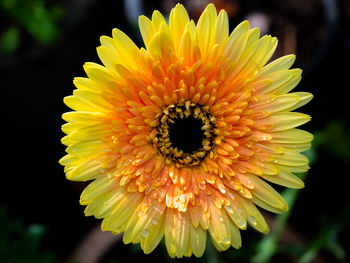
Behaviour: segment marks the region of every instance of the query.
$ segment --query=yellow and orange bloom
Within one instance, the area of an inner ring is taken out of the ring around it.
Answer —
[[[145,253],[151,253],[164,236],[168,252],[171,257],[194,256],[200,257],[205,249],[207,230],[216,249],[223,251],[232,246],[238,249],[241,245],[240,229],[245,230],[248,224],[262,233],[269,233],[269,228],[256,206],[279,214],[289,209],[287,203],[266,181],[293,188],[302,188],[305,184],[293,173],[304,172],[309,168],[307,158],[300,153],[308,149],[312,138],[312,134],[296,128],[310,120],[310,116],[293,111],[311,100],[312,94],[304,92],[290,92],[301,80],[301,69],[289,69],[295,60],[295,55],[287,55],[267,64],[277,46],[277,39],[268,35],[260,37],[258,28],[250,29],[248,21],[241,22],[230,35],[227,13],[222,9],[218,15],[214,5],[208,5],[196,24],[189,17],[184,7],[179,4],[170,12],[169,25],[158,11],[154,12],[151,20],[144,16],[139,17],[139,26],[146,48],[139,48],[120,30],[114,29],[111,37],[102,36],[97,52],[104,66],[93,63],[85,63],[84,68],[88,78],[74,78],[75,91],[63,100],[73,111],[63,114],[63,119],[68,122],[61,127],[67,135],[61,140],[67,147],[67,154],[59,162],[64,165],[67,178],[74,181],[92,181],[81,194],[80,203],[86,206],[85,215],[103,219],[102,229],[116,234],[124,232],[123,239],[125,243],[140,243]]]

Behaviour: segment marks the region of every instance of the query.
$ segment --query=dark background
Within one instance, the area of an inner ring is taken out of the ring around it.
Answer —
[[[4,0],[0,0],[0,35],[13,25],[19,29],[20,41],[15,51],[0,50],[1,137],[2,167],[0,175],[0,206],[3,210],[2,231],[8,230],[7,239],[0,242],[2,254],[12,249],[13,255],[0,256],[0,262],[38,262],[42,260],[40,255],[49,253],[51,262],[65,262],[90,230],[98,221],[83,214],[84,207],[79,205],[79,197],[84,184],[67,181],[62,168],[57,162],[64,154],[65,147],[59,142],[63,135],[59,127],[63,124],[61,114],[69,109],[63,104],[63,97],[71,94],[74,87],[72,81],[74,76],[85,76],[82,66],[86,61],[99,62],[96,52],[100,35],[111,35],[111,30],[117,26],[141,46],[140,35],[136,28],[137,21],[127,17],[123,1],[74,0],[70,1],[41,1],[47,9],[58,6],[63,13],[55,24],[58,29],[53,41],[44,43],[33,36],[13,11],[4,7]],[[300,110],[313,116],[312,121],[303,127],[316,135],[313,150],[314,161],[306,180],[306,187],[301,190],[287,226],[297,244],[301,243],[300,254],[311,249],[318,240],[324,241],[311,262],[350,262],[346,246],[349,233],[349,187],[348,183],[350,160],[349,103],[350,19],[350,1],[320,0],[256,1],[215,1],[218,8],[225,7],[230,15],[230,30],[247,17],[259,18],[266,31],[279,39],[279,45],[275,57],[290,53],[296,53],[297,59],[294,67],[304,68],[303,78],[296,90],[314,93],[314,99]],[[151,255],[146,256],[135,246],[119,244],[112,247],[100,262],[121,262],[138,259],[148,262],[158,260],[170,262],[164,247],[160,246]],[[249,262],[249,254],[253,253],[253,246],[248,245],[263,237],[256,232],[249,230],[242,233],[243,243],[242,252],[232,249],[217,256],[222,263],[229,259],[229,254],[242,254],[239,262]],[[22,236],[34,224],[43,228],[35,253],[40,260],[27,261],[17,256],[24,250],[29,239]],[[173,1],[143,1],[143,13],[149,16],[154,7],[166,15]],[[274,262],[297,262],[298,251],[290,255],[282,250],[273,258]],[[202,10],[204,1],[188,1],[186,7],[195,19]],[[192,257],[184,262],[211,262],[209,257],[199,261]],[[345,254],[335,252],[337,248],[328,245],[336,243]],[[17,222],[20,226],[13,227],[13,222]],[[23,242],[19,249],[14,245]],[[335,229],[330,235],[328,229]]]

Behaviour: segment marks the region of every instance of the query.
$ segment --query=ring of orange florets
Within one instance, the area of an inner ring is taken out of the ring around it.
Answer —
[[[168,164],[174,163],[176,167],[186,167],[199,165],[202,160],[204,160],[207,155],[214,150],[214,142],[215,134],[214,134],[216,119],[210,112],[210,108],[211,107],[193,103],[189,101],[185,101],[184,103],[171,104],[164,107],[162,109],[156,116],[159,124],[155,129],[155,135],[153,138],[153,144],[160,154],[165,158],[165,162]],[[170,124],[175,122],[176,119],[182,119],[190,117],[203,121],[201,128],[203,131],[202,147],[194,151],[189,153],[174,147],[170,139],[169,126]]]

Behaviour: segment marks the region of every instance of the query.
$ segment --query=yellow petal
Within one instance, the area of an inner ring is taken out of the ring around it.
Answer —
[[[98,112],[94,112],[74,111],[70,111],[72,112],[67,112],[63,114],[62,113],[62,117],[66,122],[70,122],[72,123],[76,122],[90,124],[88,125],[100,123],[106,120],[106,115],[102,113]]]
[[[267,163],[261,163],[261,166],[259,167],[261,170],[263,174],[265,174],[272,175],[277,174],[278,170],[277,169],[273,164]]]
[[[263,94],[276,94],[274,95],[284,94],[288,93],[291,90],[300,82],[301,78],[301,70],[299,69],[294,69],[290,70],[282,70],[274,72],[266,76],[265,75],[262,77],[260,76],[255,80],[256,82],[265,80],[269,80],[271,83],[268,87],[262,86],[260,88],[256,88],[255,90],[260,96]]]
[[[309,165],[307,164],[298,166],[294,166],[280,165],[275,164],[276,167],[280,170],[280,169],[284,169],[289,171],[293,173],[300,173],[305,172],[310,169]]]
[[[217,206],[213,203],[209,205],[210,213],[210,219],[209,232],[211,236],[211,237],[216,243],[221,244],[225,247],[230,246],[231,236],[230,223],[229,219],[225,210],[221,208],[217,208]]]
[[[293,75],[291,79],[287,82],[282,85],[275,90],[275,93],[278,94],[285,94],[289,92],[295,88],[299,83],[301,79],[302,70],[297,68],[295,68],[295,69],[288,70],[293,73]]]
[[[159,222],[158,222],[160,218],[163,214],[165,207],[165,203],[157,203],[152,206],[146,211],[140,210],[136,210],[130,221],[126,228],[124,235],[126,239],[129,234],[130,238],[127,238],[134,243],[137,243],[148,236],[153,229]],[[135,219],[135,224],[132,224],[133,219]],[[125,238],[124,240],[125,244],[130,242],[125,242]]]
[[[248,177],[253,183],[255,188],[251,190],[252,194],[266,204],[274,208],[281,213],[282,212],[284,212],[288,210],[288,205],[285,200],[281,197],[279,193],[277,192],[268,184],[254,175],[249,174]]]
[[[82,164],[82,160],[79,158],[77,158],[77,157],[70,154],[68,154],[66,155],[59,160],[59,163],[67,168],[73,167],[80,164],[81,162]]]
[[[61,140],[61,141],[63,145],[68,146],[76,142],[76,141],[71,139],[71,138],[68,137],[70,136],[64,136]]]
[[[242,243],[240,232],[238,228],[234,224],[230,223],[231,235],[231,244],[234,248],[239,249],[241,247]]]
[[[115,106],[113,105],[102,96],[101,95],[96,93],[89,90],[74,90],[73,95],[79,100],[84,103],[88,105],[93,109],[95,109],[91,111],[104,112],[113,110]],[[83,111],[85,110],[80,110]]]
[[[79,124],[75,123],[67,123],[63,125],[62,125],[61,129],[65,134],[69,134],[82,127],[82,125],[78,123]]]
[[[165,229],[164,225],[165,223],[165,213],[163,213],[161,217],[158,219],[158,223],[152,229],[148,236],[141,241],[141,247],[146,255],[152,252],[157,246],[162,239],[164,235]]]
[[[190,65],[192,56],[192,52],[191,37],[189,31],[186,30],[182,37],[178,50],[178,54],[179,56],[184,58],[184,64],[186,65]]]
[[[90,125],[92,126],[83,127],[74,131],[69,135],[71,139],[76,140],[82,141],[95,140],[99,140],[113,135],[113,132],[110,125],[105,123],[99,123],[101,124]]]
[[[287,144],[291,144],[308,143],[312,141],[313,137],[314,136],[310,133],[300,129],[289,129],[291,130],[286,130],[277,132],[269,133],[272,137],[271,142],[276,143]]]
[[[107,192],[93,200],[91,203],[89,203],[84,211],[85,215],[88,216],[94,215],[97,219],[103,218],[107,216],[112,213],[116,206],[119,204],[123,197],[125,191],[120,187],[118,187],[114,189]]]
[[[190,237],[191,247],[193,252],[196,257],[201,257],[203,254],[205,250],[206,244],[206,231],[201,227],[200,226],[196,227],[195,226],[191,224],[191,228]]]
[[[273,113],[283,111],[288,111],[290,110],[301,101],[300,97],[292,93],[290,94],[286,94],[277,96],[273,96],[269,95],[261,97],[260,101],[251,105],[251,108],[256,111],[264,110],[265,111],[269,112],[270,114]]]
[[[89,78],[90,79],[98,83],[99,85],[96,85],[97,89],[101,89],[100,85],[109,85],[114,84],[116,81],[115,75],[108,69],[102,66],[95,63],[90,62],[86,62],[84,65],[84,69]]]
[[[161,26],[160,31],[157,33],[155,35],[150,42],[148,50],[149,52],[155,60],[160,61],[166,66],[167,66],[172,62],[174,54],[175,54],[174,46],[171,38],[168,26],[164,23]]]
[[[102,164],[99,160],[91,159],[93,160],[89,159],[77,166],[70,171],[66,174],[67,178],[68,179],[74,181],[86,181],[94,179],[103,173],[101,169],[102,169]]]
[[[151,20],[144,16],[143,15],[139,17],[139,25],[141,34],[145,44],[146,49],[148,49],[151,41],[158,31],[162,23],[166,23],[165,19],[164,18],[160,13],[160,12],[156,10],[156,11],[153,12],[152,16],[152,20]]]
[[[293,92],[295,93],[291,93],[291,94],[299,96],[300,100],[300,102],[293,106],[291,110],[297,109],[297,108],[301,107],[306,104],[313,99],[313,95],[311,93],[305,92]]]
[[[244,44],[243,42],[241,51],[236,53],[240,56],[239,57],[232,61],[227,69],[228,70],[229,74],[227,81],[231,81],[235,79],[235,78],[239,81],[247,78],[243,69],[252,65],[248,62],[250,62],[252,57],[255,53],[257,46],[260,33],[259,29],[255,28],[254,28],[248,32],[246,36],[248,38],[244,38],[243,41],[247,43]]]
[[[216,44],[223,45],[226,41],[228,39],[229,33],[229,25],[228,18],[227,14],[225,10],[221,10],[217,18],[215,26],[213,32],[212,41],[214,42],[211,44]]]
[[[134,56],[138,54],[138,48],[132,40],[124,33],[120,30],[116,28],[112,30],[113,39],[116,43],[117,55],[120,59],[121,60],[123,65],[134,68],[138,68],[135,62]]]
[[[217,14],[215,6],[213,4],[209,4],[201,15],[199,19],[197,24],[197,28],[198,42],[200,50],[203,56],[204,56],[208,53],[207,52],[211,46],[210,46],[212,43],[213,33],[215,26],[217,18]]]
[[[160,29],[158,28],[160,28],[162,24],[166,24],[166,22],[164,18],[161,13],[157,10],[155,10],[152,14],[152,23],[154,28],[158,30]]]
[[[264,218],[256,207],[251,201],[244,198],[238,195],[235,196],[235,197],[240,205],[241,209],[250,225],[257,230],[265,234],[269,233],[269,228]]]
[[[117,52],[117,49],[115,40],[113,38],[106,36],[101,36],[100,38],[100,42],[102,46],[107,48],[113,51],[113,52]]]
[[[233,30],[228,39],[225,47],[223,51],[224,57],[225,57],[229,60],[231,60],[236,61],[239,56],[241,50],[244,48],[245,44],[243,44],[247,38],[248,37],[245,37],[249,31],[250,27],[249,21],[245,20],[247,21],[242,22]]]
[[[301,125],[309,121],[310,121],[311,117],[308,115],[300,113],[294,112],[278,112],[280,113],[275,113],[271,115],[267,118],[267,122],[268,122],[273,124],[273,128],[270,130],[271,132],[280,131],[291,129]]]
[[[174,43],[175,48],[176,50],[179,48],[181,39],[182,39],[187,24],[190,20],[186,10],[181,4],[177,4],[171,11],[170,13],[169,20],[169,26],[170,30]]]
[[[277,184],[291,188],[299,189],[304,187],[304,182],[298,177],[292,173],[285,169],[280,168],[277,174],[273,175],[262,175],[263,178],[273,183]]]
[[[102,223],[101,227],[103,231],[111,231],[115,233],[119,233],[125,230],[125,227],[127,223],[137,207],[144,196],[144,193],[127,193],[121,201],[115,207],[112,213],[105,217]]]
[[[123,190],[123,188],[119,187],[118,186],[117,182],[117,178],[113,176],[105,175],[107,176],[100,176],[92,182],[85,188],[80,197],[80,204],[84,205],[87,204],[94,199],[106,192],[114,188],[119,188],[117,189]],[[124,194],[126,193],[124,190]]]
[[[227,250],[230,246],[229,242],[228,244],[226,244],[218,242],[216,238],[211,234],[211,231],[210,234],[211,240],[215,248],[219,251],[223,251]]]
[[[96,84],[94,84],[92,80],[88,78],[79,77],[75,77],[73,81],[73,83],[77,89],[85,89],[92,90],[96,89]]]
[[[101,46],[97,48],[97,52],[100,59],[105,66],[110,69],[113,70],[115,69],[115,65],[118,64],[122,63],[121,61],[116,54],[115,51],[112,50],[103,46]]]
[[[165,232],[165,241],[168,252],[171,257],[183,257],[189,241],[190,228],[191,224],[188,216],[186,212],[180,212],[172,208],[168,208],[166,213]]]
[[[281,210],[265,202],[256,196],[253,196],[252,199],[251,199],[254,204],[264,209],[265,210],[269,211],[273,213],[277,213],[279,214],[284,212],[286,211],[281,211]]]
[[[231,192],[229,195],[230,204],[224,207],[227,213],[236,226],[243,230],[245,230],[247,226],[245,217],[240,212],[241,209],[239,208],[240,206],[235,198],[235,194],[234,196]]]
[[[64,102],[67,106],[73,110],[80,111],[89,111],[93,112],[97,109],[93,106],[83,101],[82,101],[75,96],[73,95],[69,96],[67,96],[64,98]],[[103,110],[106,111],[108,110]]]
[[[291,54],[292,55],[286,55],[275,60],[268,64],[264,67],[263,68],[260,73],[259,76],[261,78],[265,76],[269,75],[275,72],[289,69],[291,67],[295,60],[295,55]]]
[[[293,151],[285,151],[284,153],[279,155],[275,155],[275,159],[274,162],[282,165],[293,166],[300,166],[307,165],[308,163],[308,158],[301,154],[297,152]]]
[[[143,15],[141,15],[138,21],[141,34],[146,48],[147,49],[151,40],[156,33],[158,31],[153,28],[152,22],[150,19]]]
[[[279,146],[280,146],[290,151],[303,152],[311,148],[311,142],[306,142],[308,143],[303,143],[287,144],[280,144],[279,142]]]
[[[277,38],[273,37],[270,36],[270,35],[266,35],[257,41],[257,44],[255,52],[251,59],[251,69],[248,74],[253,74],[250,76],[253,76],[255,70],[260,70],[261,67],[266,64],[266,62],[270,59],[274,52],[277,46]]]
[[[108,151],[108,145],[104,142],[101,140],[95,140],[91,141],[85,141],[77,142],[69,146],[66,151],[71,154],[74,155],[84,158],[84,157],[88,157],[89,155],[93,155]]]

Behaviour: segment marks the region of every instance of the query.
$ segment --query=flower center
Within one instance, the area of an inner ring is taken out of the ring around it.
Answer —
[[[194,116],[190,116],[184,119],[178,118],[174,120],[174,123],[169,123],[169,131],[170,141],[173,147],[183,151],[185,153],[190,153],[199,150],[202,146],[202,142],[204,138],[204,130],[200,129],[204,125],[202,120],[192,117]]]
[[[209,111],[209,106],[204,106],[187,101],[183,103],[173,104],[164,107],[162,110],[157,116],[159,124],[156,128],[156,134],[152,141],[154,145],[166,160],[166,164],[175,163],[176,167],[195,166],[199,164],[213,148],[214,131],[216,119]]]

